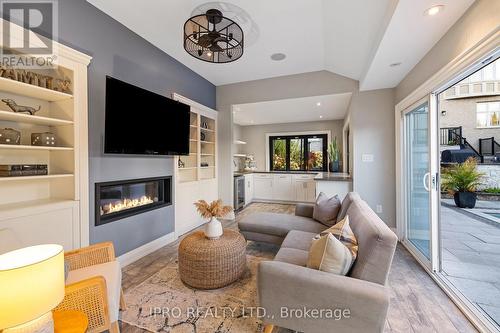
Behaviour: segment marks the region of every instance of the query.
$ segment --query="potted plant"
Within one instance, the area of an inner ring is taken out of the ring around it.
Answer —
[[[476,166],[477,163],[475,158],[471,157],[464,162],[444,169],[442,173],[442,187],[453,195],[456,206],[462,208],[474,208],[476,203],[477,195],[475,192],[477,187],[481,184],[481,179],[484,174],[477,171]]]
[[[330,143],[328,147],[329,167],[329,171],[332,172],[339,172],[340,170],[340,149],[337,140],[336,136]]]
[[[214,201],[209,204],[204,200],[200,200],[194,204],[196,207],[198,212],[202,218],[209,220],[209,221],[205,226],[205,236],[210,239],[217,239],[223,234],[223,230],[221,222],[217,219],[222,218],[233,212],[233,208],[230,206],[224,206],[222,200],[219,199]]]

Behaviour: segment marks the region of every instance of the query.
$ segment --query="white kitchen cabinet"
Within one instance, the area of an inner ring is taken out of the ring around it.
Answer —
[[[273,178],[273,184],[272,199],[280,201],[294,201],[294,193],[292,183],[292,175],[288,174],[275,174]]]
[[[316,184],[314,180],[315,175],[294,175],[293,179],[294,195],[294,201],[301,202],[314,202],[316,197]]]
[[[247,174],[243,177],[245,178],[245,206],[251,203],[254,197],[254,178],[253,174]]]
[[[254,174],[254,198],[264,200],[273,200],[273,174]]]

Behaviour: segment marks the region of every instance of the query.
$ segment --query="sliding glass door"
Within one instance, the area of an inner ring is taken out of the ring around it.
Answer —
[[[403,244],[428,270],[438,283],[469,317],[477,319],[474,323],[483,330],[498,331],[500,327],[500,218],[500,203],[488,194],[498,191],[498,173],[489,170],[500,170],[500,77],[500,50],[496,50],[435,90],[427,87],[432,94],[409,107],[402,103],[397,107],[399,124],[397,141],[398,151],[398,230]],[[466,204],[457,199],[463,195],[478,199]],[[472,185],[466,184],[474,179],[474,174],[479,175],[479,180]],[[443,178],[449,181],[443,183]]]
[[[422,256],[429,264],[431,259],[430,210],[430,190],[429,186],[430,172],[429,154],[430,150],[429,139],[429,104],[427,101],[414,108],[409,109],[404,115],[404,139],[405,161],[405,174],[406,218],[406,239]]]

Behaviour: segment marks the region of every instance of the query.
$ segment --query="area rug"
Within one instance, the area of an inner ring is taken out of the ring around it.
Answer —
[[[269,258],[247,255],[247,269],[242,277],[234,283],[224,288],[213,290],[195,290],[185,285],[180,279],[176,260],[137,286],[126,291],[125,298],[127,305],[127,310],[122,313],[121,320],[126,323],[153,332],[180,333],[248,333],[261,332],[263,327],[257,313],[257,302],[256,275],[258,263]]]

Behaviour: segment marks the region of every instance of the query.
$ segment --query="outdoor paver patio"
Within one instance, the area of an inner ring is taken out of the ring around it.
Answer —
[[[443,247],[442,252],[442,266],[443,272],[454,286],[491,318],[500,326],[500,225],[455,207],[453,200],[442,199],[441,208],[441,234]],[[493,202],[478,201],[475,209],[500,209],[500,202]]]

